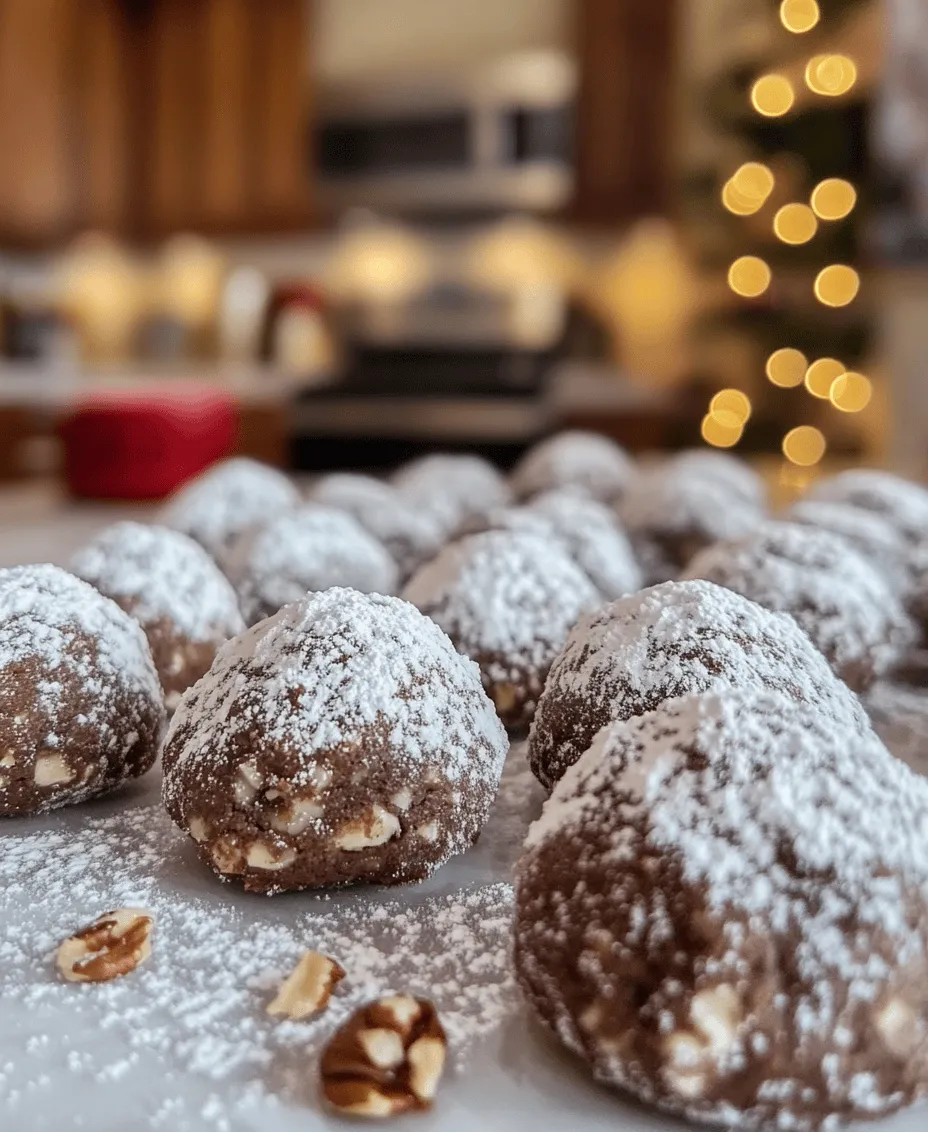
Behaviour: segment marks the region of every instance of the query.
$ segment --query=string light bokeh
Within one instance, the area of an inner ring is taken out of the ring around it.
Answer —
[[[818,229],[818,220],[812,208],[802,203],[791,203],[780,208],[774,217],[773,230],[778,239],[789,245],[802,245],[813,239]]]
[[[824,400],[828,399],[834,382],[847,372],[845,366],[837,359],[827,357],[815,360],[809,367],[804,378],[804,383],[807,390],[813,397]]]
[[[821,17],[820,9],[817,0],[783,0],[780,9],[780,15],[781,21],[787,30],[796,34],[801,34],[812,30],[818,23]]]
[[[828,357],[810,359],[795,347],[785,346],[770,353],[764,370],[771,385],[786,390],[804,387],[808,394],[844,413],[863,412],[873,397],[872,383],[865,375],[849,371],[840,360]],[[845,220],[858,204],[857,190],[849,181],[833,176],[813,186],[807,202],[795,200],[779,205],[772,219],[773,235],[784,245],[797,247],[814,241],[821,225]],[[752,217],[766,205],[777,185],[773,171],[760,161],[749,161],[740,166],[722,188],[722,204],[732,215]],[[748,396],[737,390],[723,390],[713,397],[701,428],[704,441],[718,447],[731,447],[739,442],[752,409]],[[814,97],[837,98],[850,92],[858,80],[857,66],[850,56],[837,52],[812,54],[803,71],[805,86]],[[818,303],[829,308],[846,307],[857,299],[861,285],[860,274],[848,264],[827,264],[818,271],[811,290]],[[762,117],[775,118],[789,114],[796,105],[799,94],[787,75],[773,71],[759,76],[750,88],[750,104]],[[728,271],[728,288],[741,299],[756,299],[768,292],[773,278],[770,266],[759,256],[745,254],[735,259]],[[788,431],[781,444],[784,457],[798,468],[812,468],[827,452],[827,440],[821,429],[803,424]],[[819,25],[822,15],[818,0],[782,0],[779,11],[781,25],[794,36],[804,35]]]
[[[809,364],[807,358],[801,351],[789,347],[776,350],[768,359],[766,366],[766,374],[771,383],[781,388],[795,388],[803,383]]]
[[[751,92],[751,101],[757,112],[766,117],[780,117],[788,113],[795,103],[796,95],[792,84],[788,78],[782,74],[772,73],[763,76],[756,81]]]
[[[783,453],[790,462],[801,467],[811,467],[820,462],[827,449],[827,443],[823,433],[818,428],[811,426],[798,426],[787,433],[783,440],[782,447]]]
[[[740,296],[747,298],[758,298],[769,288],[772,277],[772,273],[768,263],[759,257],[748,255],[739,257],[730,267],[728,277],[729,285],[734,292]]]

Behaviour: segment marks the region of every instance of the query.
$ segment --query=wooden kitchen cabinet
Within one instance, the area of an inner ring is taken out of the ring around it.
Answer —
[[[309,5],[303,0],[0,0],[0,242],[15,246],[53,245],[91,226],[132,238],[160,237],[174,231],[255,232],[304,227],[310,216],[308,37]]]
[[[575,37],[580,79],[575,124],[576,190],[570,213],[573,219],[596,224],[624,223],[647,215],[667,214],[671,192],[672,102],[674,93],[678,0],[575,0]]]

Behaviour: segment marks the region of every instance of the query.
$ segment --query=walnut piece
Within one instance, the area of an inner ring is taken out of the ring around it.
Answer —
[[[667,1084],[682,1096],[694,1098],[703,1095],[707,1081],[707,1071],[718,1073],[721,1063],[737,1042],[738,1030],[743,1019],[740,1003],[734,989],[723,984],[697,993],[690,1003],[689,1012],[694,1031],[680,1030],[671,1034],[664,1043],[665,1066],[664,1074]]]
[[[75,776],[74,771],[59,754],[52,752],[40,755],[36,759],[34,767],[34,780],[37,786],[41,787],[64,784],[72,781]]]
[[[150,936],[154,922],[151,913],[143,909],[123,908],[108,913],[83,928],[60,944],[57,954],[57,965],[64,979],[71,982],[104,982],[127,974],[149,958],[151,951]]]
[[[347,852],[354,852],[384,844],[400,833],[401,826],[397,817],[376,803],[364,818],[344,824],[337,832],[335,843],[338,848]]]
[[[431,1002],[406,995],[397,995],[376,1000],[356,1012],[333,1036],[323,1052],[320,1065],[322,1095],[332,1109],[344,1115],[384,1118],[431,1107],[446,1060],[446,1036]]]
[[[345,976],[345,971],[337,962],[315,951],[306,951],[291,973],[281,984],[276,995],[267,1008],[267,1014],[298,1020],[320,1012],[325,1009],[336,986]]]

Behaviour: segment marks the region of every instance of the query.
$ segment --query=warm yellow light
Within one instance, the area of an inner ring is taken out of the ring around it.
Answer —
[[[82,352],[90,359],[111,361],[128,356],[133,349],[133,337],[150,301],[150,283],[139,264],[111,237],[98,233],[88,233],[78,239],[53,267],[52,288],[57,302],[78,330]]]
[[[749,200],[763,202],[768,198],[775,186],[774,173],[765,165],[758,162],[747,162],[740,167],[731,178],[731,182],[736,191],[743,197]]]
[[[469,279],[490,290],[517,293],[529,288],[554,286],[565,292],[573,288],[585,275],[585,264],[577,248],[560,231],[529,218],[507,218],[484,230],[476,237],[467,250],[466,270]]]
[[[778,117],[786,114],[793,106],[795,99],[795,93],[789,80],[783,75],[772,73],[763,76],[756,81],[751,92],[751,100],[754,107],[760,114],[769,117]]]
[[[710,403],[709,415],[715,417],[724,423],[733,417],[740,427],[746,424],[752,414],[752,407],[750,399],[741,391],[736,389],[725,389],[714,395]]]
[[[872,384],[866,376],[856,372],[848,372],[836,378],[832,384],[829,395],[832,404],[841,411],[848,413],[857,413],[865,409],[872,399],[873,391]]]
[[[774,352],[768,359],[766,367],[766,373],[769,380],[775,385],[782,388],[793,388],[799,386],[803,382],[809,365],[806,356],[798,350],[790,348],[784,348]]]
[[[846,218],[855,207],[857,200],[857,193],[851,182],[838,178],[830,178],[821,182],[813,191],[810,201],[813,210],[823,220],[834,221]]]
[[[836,54],[814,55],[807,65],[805,75],[806,84],[814,93],[828,97],[836,97],[847,93],[854,85],[857,79],[857,69],[853,60],[844,55]]]
[[[856,298],[860,288],[860,277],[857,271],[850,266],[837,264],[824,268],[816,278],[814,288],[816,298],[825,305],[833,307],[842,307],[848,305]]]
[[[809,366],[804,379],[806,389],[814,396],[821,399],[828,399],[834,382],[846,372],[846,367],[839,361],[833,358],[825,357],[815,361]]]
[[[170,239],[162,249],[160,269],[160,296],[162,307],[182,322],[196,325],[209,323],[216,316],[227,266],[222,255],[211,243],[192,235],[179,235]]]
[[[790,462],[802,467],[809,467],[818,463],[824,455],[827,448],[826,439],[820,430],[811,426],[800,426],[791,430],[783,439],[782,446],[783,453]]]
[[[731,265],[728,275],[729,286],[735,293],[743,297],[754,298],[763,294],[769,287],[771,280],[771,270],[764,260],[754,256],[742,256]]]
[[[780,9],[781,23],[790,31],[797,34],[808,32],[818,24],[820,17],[820,11],[817,0],[783,0]]]
[[[434,272],[433,252],[427,241],[416,232],[396,224],[364,219],[338,235],[323,274],[326,289],[343,301],[391,304],[403,302],[428,287]]]
[[[763,200],[752,200],[745,197],[739,192],[733,181],[729,180],[723,187],[721,197],[724,207],[733,214],[739,216],[748,216],[757,212],[763,205]]]
[[[723,448],[730,448],[737,444],[742,437],[743,427],[732,413],[721,412],[717,414],[709,413],[703,419],[701,427],[701,434],[706,443],[714,447]]]
[[[798,203],[793,203],[784,206],[776,213],[773,225],[775,234],[782,242],[792,245],[800,245],[809,242],[816,234],[818,227],[818,221],[810,206]]]

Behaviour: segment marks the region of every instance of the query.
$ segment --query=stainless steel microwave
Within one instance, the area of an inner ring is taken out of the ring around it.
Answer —
[[[398,214],[489,213],[517,210],[543,213],[557,210],[569,200],[573,188],[572,123],[577,80],[575,63],[561,52],[541,51],[515,54],[469,72],[373,79],[322,90],[316,146],[316,173],[320,204],[333,210],[359,206]]]

